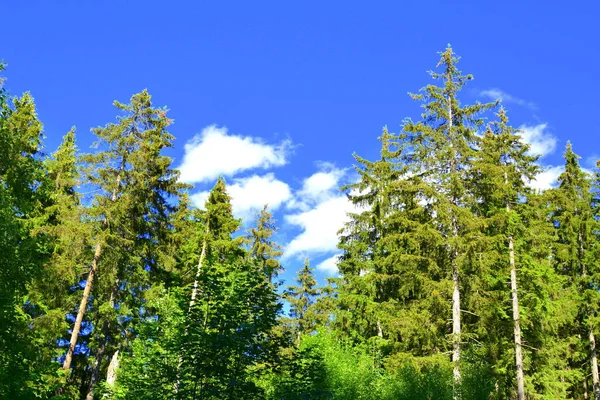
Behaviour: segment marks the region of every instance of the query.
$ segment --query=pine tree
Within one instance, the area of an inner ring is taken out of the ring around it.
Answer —
[[[403,159],[408,166],[410,173],[421,176],[431,191],[425,194],[424,201],[430,205],[434,218],[435,229],[444,237],[446,251],[440,255],[437,261],[439,268],[450,277],[452,284],[452,361],[454,365],[454,379],[457,384],[461,381],[460,367],[461,343],[465,337],[461,320],[461,286],[470,280],[460,277],[469,273],[470,264],[469,255],[479,222],[470,210],[474,200],[468,176],[473,160],[476,155],[477,133],[483,123],[480,114],[494,106],[494,103],[467,105],[461,105],[458,99],[458,94],[468,80],[472,79],[472,75],[463,75],[456,65],[459,60],[450,46],[442,54],[439,64],[443,69],[441,73],[429,72],[433,79],[442,81],[442,86],[429,85],[424,88],[421,94],[412,94],[413,99],[424,102],[424,111],[421,122],[406,121],[401,136],[404,150]]]
[[[266,204],[258,216],[255,227],[249,229],[246,239],[246,243],[250,246],[248,255],[252,258],[257,259],[262,266],[264,273],[268,278],[269,282],[272,283],[274,278],[278,275],[282,268],[280,263],[277,258],[283,254],[279,245],[270,239],[276,231],[275,223],[272,215],[268,210]]]
[[[203,221],[205,230],[198,262],[196,270],[196,277],[193,284],[190,303],[190,311],[194,305],[198,294],[199,280],[206,257],[214,260],[225,261],[229,259],[234,259],[242,255],[243,251],[240,247],[244,238],[232,239],[231,235],[238,230],[241,222],[233,217],[231,202],[230,198],[226,191],[225,181],[221,178],[219,178],[210,193],[206,203],[206,212],[199,218]]]
[[[92,320],[94,325],[94,333],[90,345],[94,351],[92,374],[88,391],[88,399],[93,397],[95,386],[100,379],[100,371],[106,368],[105,355],[119,350],[123,335],[127,330],[126,324],[140,306],[141,292],[152,282],[154,274],[160,271],[161,266],[157,264],[157,246],[170,232],[170,214],[176,210],[177,199],[185,186],[177,182],[178,173],[170,168],[171,159],[161,154],[163,149],[172,145],[173,138],[166,129],[172,123],[166,116],[166,111],[152,107],[151,98],[146,90],[132,96],[129,106],[115,101],[116,108],[124,114],[117,122],[93,130],[99,139],[97,146],[101,148],[97,153],[84,156],[83,161],[89,166],[86,178],[90,186],[97,189],[89,213],[95,224],[93,239],[96,243],[94,253],[63,368],[68,370],[87,307],[93,283],[95,287]]]
[[[433,215],[423,200],[429,188],[418,174],[411,174],[407,165],[402,162],[402,142],[385,128],[381,137],[381,159],[373,163],[355,155],[359,166],[357,170],[361,178],[359,182],[345,187],[349,198],[361,212],[350,214],[350,221],[341,233],[340,247],[343,251],[339,266],[342,277],[339,281],[338,308],[336,322],[337,327],[363,342],[372,337],[378,337],[394,343],[395,352],[406,353],[419,357],[435,355],[441,351],[439,343],[444,341],[446,299],[444,292],[447,285],[436,263],[436,255],[442,250],[442,236],[431,227]]]
[[[261,392],[250,377],[250,371],[253,366],[262,361],[267,354],[270,333],[276,322],[276,316],[280,309],[276,294],[264,273],[260,260],[249,258],[242,248],[244,237],[234,235],[241,223],[233,217],[231,203],[223,179],[219,179],[209,195],[198,228],[204,232],[201,255],[205,254],[202,262],[198,264],[192,291],[195,296],[186,316],[185,329],[179,370],[174,388],[180,398],[232,399],[237,398],[257,398]]]
[[[32,332],[36,335],[36,346],[47,351],[39,351],[41,362],[52,369],[48,374],[53,375],[56,369],[53,361],[63,352],[55,346],[56,339],[63,336],[68,328],[65,317],[71,310],[73,292],[70,288],[77,284],[80,266],[89,256],[89,225],[85,223],[82,206],[76,188],[80,184],[75,141],[75,132],[74,127],[63,137],[63,141],[54,154],[44,162],[48,174],[42,189],[47,193],[40,226],[34,231],[39,242],[43,244],[48,258],[39,274],[34,278],[28,288],[28,303],[30,311]],[[57,382],[44,382],[49,386],[61,384]],[[43,379],[53,379],[51,375]]]
[[[313,271],[314,269],[310,267],[309,258],[304,261],[304,266],[298,271],[296,281],[298,285],[287,286],[284,297],[290,305],[289,315],[294,319],[294,328],[296,339],[296,345],[299,346],[302,336],[314,332],[317,326],[317,319],[314,308],[315,302],[320,293]]]
[[[565,164],[565,171],[558,177],[559,187],[550,193],[552,200],[552,217],[557,231],[558,243],[555,253],[556,270],[566,278],[569,286],[573,293],[579,297],[579,303],[577,321],[573,335],[587,338],[589,349],[588,356],[590,364],[593,394],[596,399],[600,399],[600,384],[598,376],[598,366],[595,341],[594,316],[597,311],[597,305],[600,298],[597,292],[597,278],[598,264],[593,253],[597,241],[598,223],[594,217],[593,202],[590,177],[581,168],[578,161],[578,156],[573,152],[572,145],[568,143],[564,154]],[[572,361],[576,370],[581,360],[576,358]],[[576,381],[586,380],[586,373]],[[579,388],[584,384],[578,384]]]
[[[37,117],[35,105],[32,97],[27,93],[20,98],[14,98],[10,102],[4,88],[0,87],[0,233],[0,327],[0,393],[9,398],[31,398],[37,395],[33,386],[38,371],[40,357],[35,347],[36,337],[32,332],[29,325],[35,313],[27,299],[28,286],[42,271],[42,267],[46,261],[45,241],[41,240],[34,233],[43,220],[43,205],[47,200],[47,194],[45,190],[46,173],[41,152],[42,142],[42,126]],[[4,65],[0,63],[0,71],[4,70]]]
[[[515,364],[516,368],[517,398],[523,400],[525,396],[521,323],[520,318],[516,259],[522,259],[519,254],[522,250],[523,232],[526,228],[523,224],[522,211],[523,203],[531,192],[524,183],[533,179],[538,172],[536,157],[528,155],[528,146],[523,143],[518,131],[508,125],[508,118],[503,107],[497,115],[498,121],[491,123],[481,140],[479,155],[474,167],[475,188],[480,201],[476,203],[476,213],[486,221],[483,232],[490,242],[483,256],[490,265],[483,270],[488,277],[486,281],[493,284],[487,288],[488,296],[501,303],[505,292],[503,283],[510,275],[510,290]],[[484,298],[473,298],[474,303],[481,302],[479,313],[480,317],[486,314],[494,321],[482,325],[481,336],[487,336],[487,341],[500,340],[499,346],[490,346],[503,352],[503,333],[497,339],[488,333],[496,330],[491,326],[502,327],[502,317],[488,311],[494,310],[493,305],[487,303]],[[500,290],[499,298],[493,295],[494,290]],[[507,391],[510,386],[503,385]]]

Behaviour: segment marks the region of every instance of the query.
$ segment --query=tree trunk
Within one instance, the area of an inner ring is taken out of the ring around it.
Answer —
[[[596,348],[595,336],[592,328],[589,329],[589,334],[590,350],[591,354],[590,358],[591,364],[592,374],[593,390],[595,400],[600,400],[600,386]]]
[[[515,263],[514,246],[513,237],[509,235],[509,246],[510,268],[511,282],[512,304],[513,313],[514,331],[515,353],[517,387],[517,399],[521,400],[525,399],[522,347],[519,310],[519,306],[517,286],[517,280]]]
[[[511,234],[508,238],[511,285],[514,336],[515,350],[516,375],[517,385],[517,400],[525,400],[524,383],[523,359],[522,352],[522,344],[520,324],[520,318],[516,269],[515,259],[514,240]],[[509,215],[511,210],[510,204],[507,200],[506,207],[507,215]],[[504,180],[505,184],[508,184],[508,178],[506,170],[504,176]]]
[[[453,372],[455,386],[459,384],[461,380],[461,375],[459,363],[460,359],[461,324],[459,274],[457,262],[458,257],[458,253],[454,243],[451,247],[451,263],[453,288],[452,303],[452,320],[453,324],[452,329],[453,350],[452,354]],[[448,134],[452,146],[452,137],[451,139],[453,124],[452,97],[449,95],[447,101],[448,123]],[[458,223],[454,214],[454,210],[451,210],[452,214],[452,235],[453,239],[458,238]],[[451,173],[456,173],[455,157],[451,157],[450,163],[451,165]],[[453,206],[457,206],[457,199],[453,197],[452,202]],[[458,398],[456,391],[453,398]],[[449,75],[447,79],[452,79]]]
[[[107,378],[106,380],[108,385],[112,387],[115,383],[117,378],[117,374],[120,363],[119,356],[119,350],[116,350],[111,359],[111,361],[108,368],[107,374]]]
[[[86,398],[86,400],[93,400],[94,396],[94,386],[98,379],[100,367],[105,351],[105,342],[103,341],[98,350],[96,354],[96,359],[93,366],[92,370],[92,374],[88,388]]]
[[[461,330],[460,301],[459,276],[456,261],[453,261],[452,268],[453,295],[452,298],[452,311],[453,327],[452,331],[453,339],[453,351],[452,356],[454,381],[457,385],[461,380],[461,374],[459,365],[460,357],[460,342]]]
[[[87,279],[74,326],[72,332],[69,345],[63,366],[63,370],[69,370],[72,360],[74,349],[76,345],[85,313],[94,278],[96,274],[98,266],[98,262],[102,252],[102,244],[98,243],[96,247],[94,258]]]
[[[207,239],[205,238],[203,242],[202,248],[198,265],[197,266],[197,271],[195,276],[195,280],[193,286],[191,298],[188,312],[190,312],[195,303],[198,291],[200,273],[203,265],[204,259],[206,255],[207,245]],[[207,234],[208,232],[208,225],[207,227]]]
[[[381,320],[377,320],[377,336],[381,338],[383,338],[383,334],[382,327],[380,321]]]
[[[461,307],[459,279],[459,274],[457,261],[458,255],[456,248],[453,248],[451,256],[453,293],[452,300],[452,319],[453,323],[452,332],[453,349],[452,356],[453,370],[454,384],[459,385],[461,381],[461,374],[459,365],[461,353]],[[452,217],[453,233],[453,238],[458,237],[458,229],[455,217]],[[459,398],[455,390],[454,398]]]

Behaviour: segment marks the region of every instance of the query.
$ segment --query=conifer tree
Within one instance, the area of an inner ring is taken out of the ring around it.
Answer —
[[[169,233],[170,214],[175,211],[178,196],[185,186],[177,182],[178,173],[170,167],[171,159],[161,154],[163,149],[172,145],[173,138],[167,130],[171,122],[166,116],[166,111],[152,107],[150,95],[145,90],[131,97],[131,104],[113,103],[123,114],[116,122],[93,130],[98,137],[99,152],[82,157],[89,168],[87,174],[88,184],[97,191],[89,214],[95,222],[93,239],[96,243],[95,249],[63,368],[68,370],[87,307],[93,284],[95,288],[93,309],[94,339],[91,345],[94,349],[94,361],[87,398],[92,398],[96,384],[100,378],[100,371],[106,368],[105,354],[118,351],[123,335],[118,332],[126,329],[123,325],[139,306],[140,291],[152,281],[152,276],[162,267],[156,264],[157,243],[161,243]]]
[[[41,224],[43,217],[43,205],[47,199],[45,188],[46,173],[42,158],[42,125],[38,119],[33,98],[27,93],[21,97],[8,100],[8,96],[0,82],[0,267],[0,357],[0,393],[9,398],[31,398],[37,395],[32,388],[36,373],[38,354],[29,324],[35,313],[26,297],[29,284],[39,275],[46,260],[45,241],[39,239],[34,232]],[[0,72],[5,68],[0,62]]]
[[[600,399],[600,384],[598,376],[598,364],[596,352],[595,317],[600,299],[597,288],[598,263],[594,254],[598,237],[598,223],[594,215],[591,182],[591,177],[580,167],[577,156],[572,149],[572,145],[568,143],[564,154],[565,164],[565,170],[558,178],[559,186],[550,193],[552,200],[552,219],[556,227],[558,242],[555,253],[556,270],[567,279],[567,284],[571,290],[579,299],[577,322],[573,334],[578,337],[587,338],[589,348],[588,355],[594,398]],[[576,358],[572,361],[576,370],[581,361]],[[576,379],[580,382],[586,379],[587,373],[583,373],[583,378]],[[577,387],[584,387],[580,383]],[[587,353],[582,349],[583,354]]]
[[[49,199],[44,211],[45,215],[45,222],[38,232],[48,236],[52,244],[52,252],[42,276],[36,280],[33,290],[39,290],[39,295],[45,297],[42,301],[48,308],[61,310],[61,318],[64,319],[64,314],[71,308],[65,304],[69,301],[65,298],[69,287],[76,283],[78,273],[77,269],[85,256],[89,256],[86,248],[90,245],[86,241],[89,235],[88,227],[84,222],[84,217],[79,194],[76,189],[80,182],[77,154],[77,148],[75,142],[75,130],[73,127],[63,138],[62,142],[56,151],[46,162],[49,178],[47,182]]]
[[[460,105],[458,94],[468,80],[472,79],[472,75],[463,75],[456,65],[459,60],[450,46],[442,54],[438,66],[443,68],[441,72],[429,72],[433,79],[443,81],[441,86],[427,85],[420,94],[411,94],[413,99],[424,102],[422,120],[418,122],[407,121],[400,136],[404,150],[403,159],[408,166],[410,173],[421,176],[431,190],[425,194],[424,201],[430,205],[434,218],[435,229],[443,236],[446,249],[437,260],[438,266],[452,281],[452,361],[454,365],[454,379],[457,384],[461,381],[460,366],[461,343],[464,338],[463,325],[461,321],[461,285],[469,281],[466,276],[462,279],[460,274],[469,274],[469,252],[478,224],[476,217],[470,210],[474,200],[468,176],[476,152],[477,134],[484,121],[480,114],[494,106],[494,103],[467,105]]]
[[[315,277],[308,258],[306,258],[303,267],[298,271],[296,281],[298,285],[291,285],[287,287],[284,297],[290,304],[290,309],[289,314],[294,319],[296,342],[299,347],[302,335],[313,333],[317,326],[317,320],[314,307],[316,299],[320,294]]]
[[[28,302],[30,306],[32,321],[31,325],[38,348],[48,350],[38,352],[45,365],[54,367],[54,360],[60,356],[63,351],[55,346],[56,339],[63,336],[69,328],[64,316],[70,312],[74,294],[71,288],[77,284],[81,265],[89,256],[89,225],[85,223],[84,212],[76,188],[80,183],[75,141],[75,132],[74,127],[63,137],[63,141],[53,155],[44,161],[48,174],[42,189],[47,193],[40,226],[34,231],[38,240],[45,242],[47,257],[44,267],[28,287]]]
[[[373,163],[355,155],[360,167],[356,168],[361,178],[359,182],[347,186],[348,197],[361,212],[350,214],[350,221],[343,230],[340,240],[340,247],[343,251],[339,265],[342,277],[339,281],[338,306],[336,325],[354,338],[359,337],[363,341],[375,336],[392,341],[397,352],[410,354],[420,357],[432,356],[442,350],[438,345],[444,341],[445,315],[444,277],[437,266],[435,257],[441,250],[442,236],[431,227],[434,217],[423,200],[429,189],[418,174],[410,174],[408,166],[401,160],[402,152],[400,139],[384,129],[381,138],[381,159]]]
[[[282,268],[280,263],[277,258],[283,254],[279,245],[271,240],[271,238],[276,230],[272,214],[268,210],[267,204],[265,205],[258,216],[255,227],[249,229],[246,239],[246,243],[250,246],[249,252],[250,257],[257,259],[262,266],[264,273],[268,278],[269,282],[272,283],[274,277],[276,277]]]
[[[521,323],[520,318],[516,259],[524,259],[519,253],[523,247],[517,245],[523,242],[523,230],[522,205],[530,192],[525,183],[532,180],[538,172],[536,157],[527,154],[529,147],[523,143],[518,131],[508,125],[508,118],[505,111],[502,107],[497,115],[498,120],[492,123],[481,139],[478,157],[474,167],[475,188],[480,201],[476,203],[476,213],[486,221],[483,232],[490,241],[490,246],[486,248],[484,257],[493,263],[483,271],[489,276],[487,282],[501,283],[510,275],[510,288],[515,365],[516,369],[517,399],[523,400],[525,396]],[[481,334],[488,340],[493,340],[493,335],[487,335],[486,330],[494,330],[490,325],[482,326]],[[485,302],[478,315],[489,315],[490,305]],[[501,319],[492,323],[498,327],[502,323]],[[489,346],[503,350],[503,342],[498,346]],[[504,284],[496,289],[504,293]],[[484,299],[473,299],[474,303]],[[491,295],[497,301],[503,301]],[[506,384],[506,391],[510,388]]]
[[[263,360],[267,353],[270,332],[275,323],[280,306],[276,301],[277,297],[265,274],[259,260],[249,258],[242,248],[244,237],[234,235],[241,223],[233,217],[230,198],[226,191],[225,182],[220,178],[209,194],[198,228],[205,232],[202,243],[204,258],[198,265],[192,291],[196,296],[186,316],[185,331],[181,351],[181,359],[175,390],[180,398],[228,399],[257,397],[261,392],[250,378],[250,368]]]

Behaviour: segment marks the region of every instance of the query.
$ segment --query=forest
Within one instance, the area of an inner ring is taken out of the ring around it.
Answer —
[[[156,107],[146,89],[133,95],[128,103],[114,102],[116,120],[91,130],[97,141],[88,153],[78,149],[75,129],[66,132],[58,149],[47,151],[32,94],[14,97],[0,85],[0,399],[261,399],[268,400],[519,399],[600,399],[596,336],[600,330],[600,172],[584,169],[570,142],[564,151],[564,170],[553,189],[534,191],[529,183],[543,170],[501,103],[462,103],[461,92],[473,77],[460,71],[459,58],[450,46],[441,52],[425,86],[411,93],[418,119],[405,118],[396,134],[386,129],[362,140],[380,141],[380,157],[373,161],[354,154],[357,180],[340,188],[356,208],[339,231],[339,275],[319,286],[308,258],[292,283],[281,281],[283,246],[275,241],[277,225],[267,205],[251,222],[235,219],[225,178],[217,179],[203,208],[194,207],[172,159],[163,153],[174,144],[166,108]]]

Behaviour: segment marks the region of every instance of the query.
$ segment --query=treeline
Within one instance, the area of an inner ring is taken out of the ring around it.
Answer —
[[[462,104],[459,92],[472,77],[457,70],[458,59],[450,47],[443,52],[432,82],[412,97],[424,106],[419,120],[405,120],[398,134],[382,130],[380,159],[372,162],[355,155],[359,180],[342,188],[356,208],[340,231],[339,277],[319,288],[308,260],[298,272],[296,284],[283,288],[280,280],[282,247],[272,239],[277,226],[266,206],[246,231],[234,216],[224,179],[218,179],[202,210],[190,206],[188,190],[163,150],[174,142],[166,109],[154,107],[146,90],[132,96],[129,104],[116,103],[117,121],[91,130],[97,138],[93,153],[82,154],[76,146],[75,129],[68,132],[54,154],[43,153],[42,128],[30,94],[11,99],[3,88],[0,97],[0,397],[8,399],[459,399],[600,399],[596,346],[599,299],[600,173],[586,173],[569,143],[564,154],[565,167],[556,187],[539,193],[528,185],[542,170],[499,103]]]

